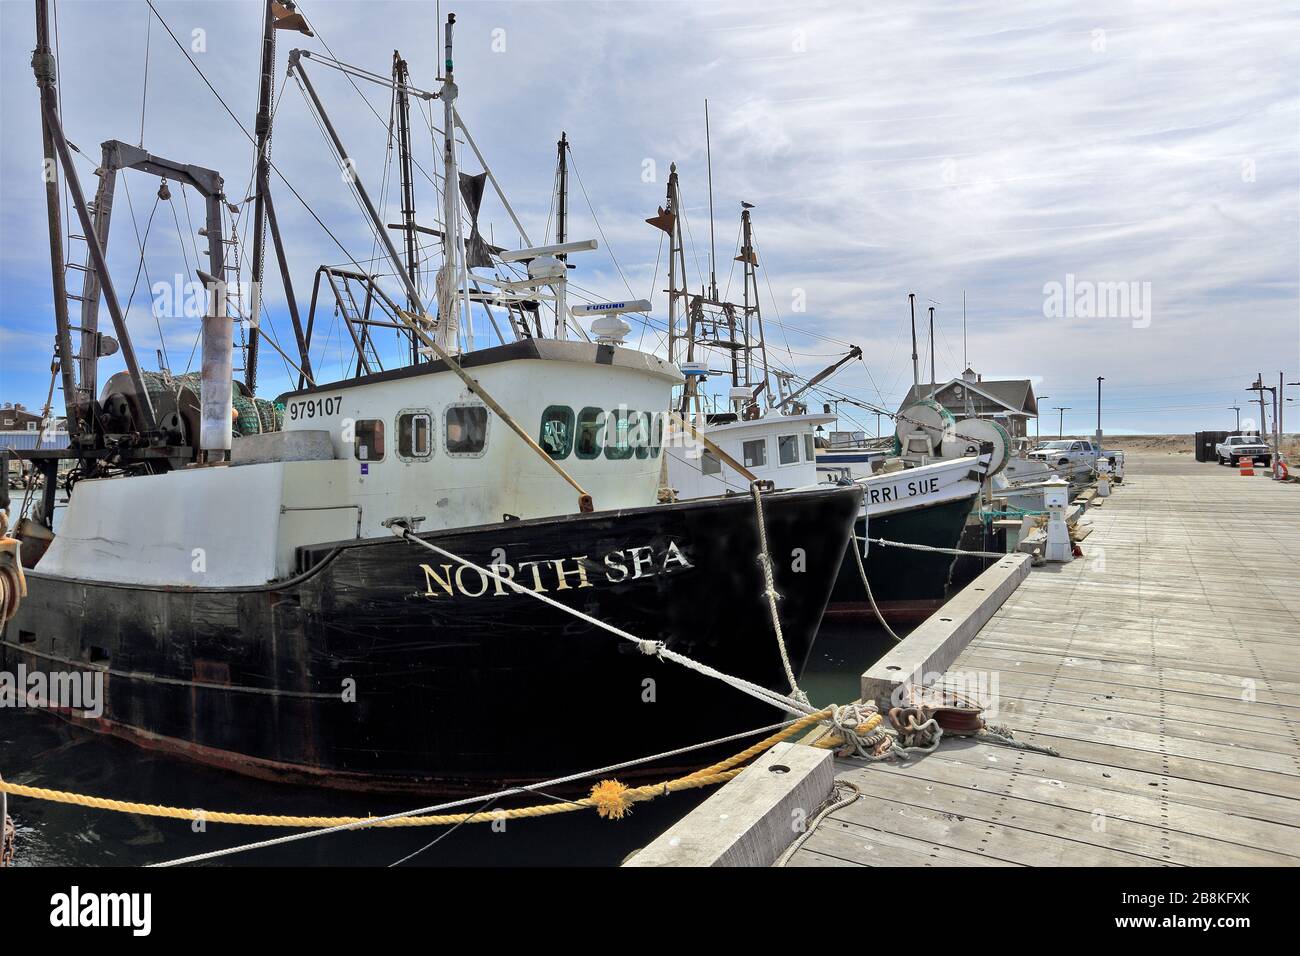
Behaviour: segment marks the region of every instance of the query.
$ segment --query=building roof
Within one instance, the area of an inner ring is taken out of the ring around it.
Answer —
[[[951,411],[960,412],[964,410],[964,402],[958,400],[949,393],[945,394],[953,385],[959,385],[983,397],[996,406],[1001,406],[1011,413],[1017,413],[1037,417],[1038,409],[1031,382],[1027,379],[1005,380],[971,380],[959,377],[936,385],[925,383],[911,387],[899,408],[918,400],[931,398],[932,392],[936,399]]]

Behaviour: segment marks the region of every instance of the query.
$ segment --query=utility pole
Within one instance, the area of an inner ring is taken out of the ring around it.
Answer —
[[[1285,385],[1283,372],[1279,371],[1279,384],[1274,394],[1274,414],[1275,436],[1273,461],[1274,473],[1278,473],[1277,465],[1282,453],[1282,441],[1283,437],[1282,420]]]
[[[1096,429],[1095,442],[1098,452],[1100,452],[1102,443],[1101,408],[1102,398],[1102,383],[1104,380],[1104,376],[1097,376],[1097,425]]]
[[[1249,391],[1256,391],[1258,395],[1258,400],[1260,408],[1260,419],[1256,431],[1257,434],[1265,435],[1268,431],[1267,425],[1268,421],[1267,416],[1263,393],[1265,389],[1262,383],[1262,372],[1257,374],[1257,381],[1246,389]]]
[[[914,305],[915,293],[909,293],[909,301],[911,317],[912,359],[914,378],[914,387],[919,388],[919,370]]]
[[[1236,413],[1236,421],[1235,430],[1239,432],[1240,430],[1240,414],[1241,406],[1229,406],[1227,409],[1232,410]]]
[[[1035,445],[1040,444],[1041,432],[1041,415],[1037,414],[1035,416]],[[1051,397],[1050,395],[1037,396],[1037,404],[1045,401]]]
[[[1280,434],[1277,429],[1277,401],[1279,388],[1263,385],[1261,371],[1256,382],[1247,390],[1254,390],[1258,392],[1261,411],[1261,436],[1267,436],[1269,432],[1265,410],[1264,397],[1264,391],[1270,391],[1274,407],[1273,448],[1273,458],[1275,462],[1280,451]],[[1280,384],[1282,379],[1280,374]]]
[[[1063,412],[1066,410],[1070,410],[1071,407],[1058,407],[1060,406],[1054,408],[1060,413],[1060,418],[1058,428],[1058,439],[1063,439]]]
[[[1279,432],[1284,435],[1281,429],[1281,419],[1284,408],[1285,401],[1293,401],[1293,399],[1286,398],[1284,392],[1284,388],[1288,386],[1293,386],[1300,385],[1300,382],[1285,383],[1279,394],[1278,409],[1279,407]],[[1280,447],[1279,452],[1280,455]]]

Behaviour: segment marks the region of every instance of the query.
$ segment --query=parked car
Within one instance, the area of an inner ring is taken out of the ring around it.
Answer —
[[[1257,436],[1235,435],[1216,445],[1216,453],[1220,464],[1226,464],[1236,467],[1242,458],[1253,458],[1256,464],[1266,468],[1270,465],[1272,457],[1272,449]]]

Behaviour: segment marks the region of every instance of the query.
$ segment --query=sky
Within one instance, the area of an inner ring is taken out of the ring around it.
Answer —
[[[1300,8],[1293,3],[973,3],[442,2],[441,13],[456,12],[455,62],[460,112],[534,244],[551,237],[556,140],[563,129],[571,140],[570,238],[597,238],[601,249],[573,256],[572,282],[593,299],[650,298],[650,327],[632,315],[632,344],[663,350],[667,248],[645,219],[663,202],[670,163],[678,164],[688,230],[687,277],[697,288],[710,268],[709,207],[704,100],[708,101],[719,291],[740,294],[740,273],[733,270],[741,200],[753,204],[760,291],[771,361],[808,377],[857,344],[864,354],[828,382],[835,393],[895,409],[912,378],[908,293],[915,293],[923,381],[929,381],[928,308],[935,306],[934,364],[941,382],[971,366],[986,378],[1032,378],[1044,411],[1042,431],[1078,432],[1095,427],[1097,376],[1104,376],[1103,427],[1112,434],[1232,428],[1237,404],[1248,419],[1251,381],[1300,381]],[[232,204],[248,197],[252,146],[168,33],[169,27],[246,129],[252,129],[257,93],[261,4],[248,0],[154,1],[165,27],[142,0],[59,0],[57,21],[63,120],[85,192],[93,194],[98,143],[116,137],[165,157],[220,170]],[[399,48],[417,87],[436,91],[441,42],[435,2],[308,0],[299,5],[317,36],[279,32],[273,162],[311,210],[277,177],[273,183],[297,298],[305,315],[316,266],[368,260],[381,253],[296,83],[284,81],[287,52],[296,45],[387,75]],[[32,2],[0,0],[0,399],[40,408],[48,392],[54,326],[37,94],[29,62],[35,34]],[[157,179],[131,171],[115,202],[108,261],[144,367],[197,368],[197,319],[157,308],[151,289],[195,272],[202,205],[191,190],[155,204]],[[387,132],[389,93],[312,63],[307,69],[364,182],[394,223],[399,206]],[[439,168],[427,115],[415,109],[416,217],[428,226],[440,219],[430,176]],[[287,348],[292,339],[283,290],[268,259],[266,330]],[[480,218],[484,233],[504,247],[522,245],[501,203],[489,195]],[[324,307],[314,361],[335,371],[346,357]],[[273,396],[290,385],[289,369],[264,347],[258,393]],[[841,427],[876,428],[875,416],[841,405]],[[462,145],[464,171],[480,169]],[[246,238],[251,202],[238,219]],[[105,359],[100,382],[121,362]]]

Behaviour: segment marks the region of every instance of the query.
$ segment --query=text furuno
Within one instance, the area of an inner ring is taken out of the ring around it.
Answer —
[[[588,555],[533,561],[523,561],[516,564],[498,563],[486,566],[497,576],[493,577],[471,567],[446,563],[437,567],[422,563],[426,597],[453,596],[459,595],[467,597],[502,596],[514,590],[510,584],[539,593],[594,587],[593,581],[616,584],[694,567],[677,543],[671,542],[659,550],[646,546],[614,551],[595,562]]]

